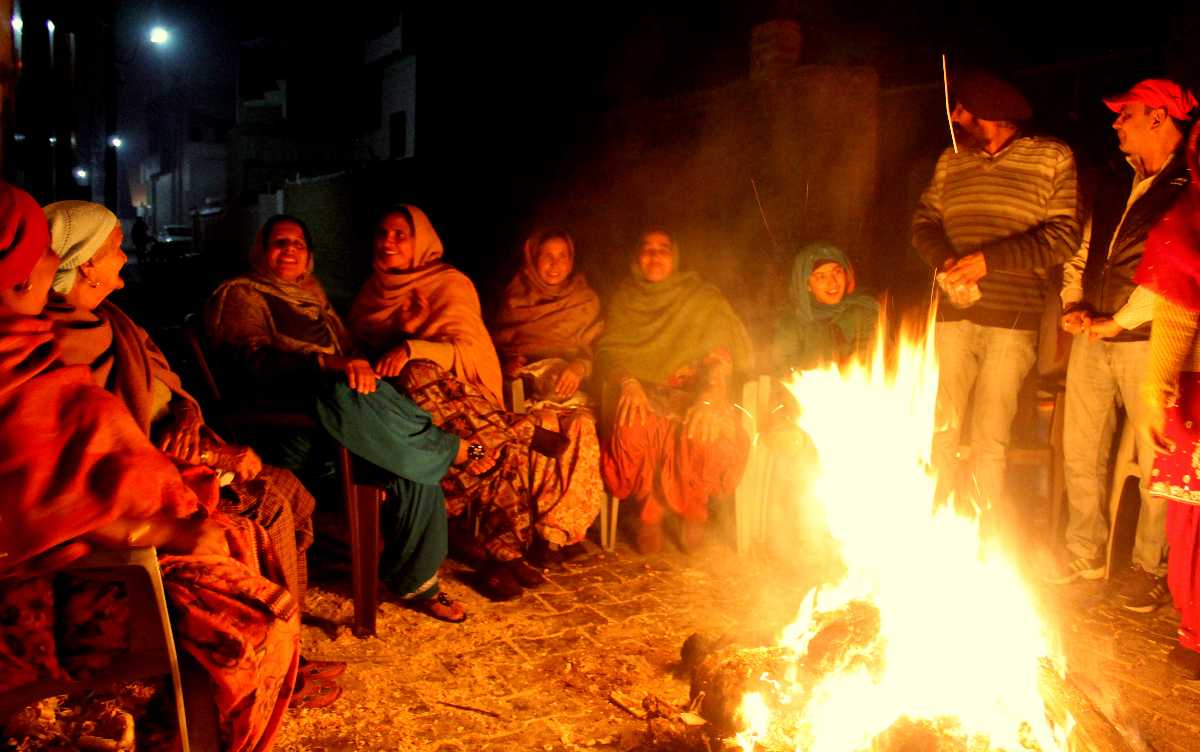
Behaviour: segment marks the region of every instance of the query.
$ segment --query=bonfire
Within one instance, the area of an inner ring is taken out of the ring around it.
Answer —
[[[743,683],[730,741],[745,752],[777,750],[820,752],[896,749],[1065,750],[1073,721],[1061,711],[1049,713],[1040,686],[1048,676],[1066,670],[1047,626],[1019,572],[1003,547],[981,538],[978,515],[955,510],[955,504],[933,505],[936,479],[929,457],[934,428],[937,367],[931,320],[918,330],[905,332],[890,359],[880,344],[871,361],[796,374],[788,386],[799,407],[799,425],[817,448],[810,502],[820,504],[846,571],[840,582],[812,590],[775,646],[739,654]],[[721,656],[712,656],[698,672],[692,690],[719,675]],[[711,707],[705,717],[721,714]]]

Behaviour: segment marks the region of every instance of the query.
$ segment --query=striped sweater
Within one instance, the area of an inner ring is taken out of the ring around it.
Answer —
[[[1081,236],[1077,213],[1077,181],[1074,157],[1069,147],[1056,139],[1022,134],[992,156],[978,149],[945,150],[938,160],[931,183],[922,196],[912,224],[913,245],[927,264],[939,271],[947,260],[982,251],[988,272],[979,282],[982,298],[966,310],[942,306],[942,318],[949,320],[966,319],[982,325],[1032,329],[1038,326],[1047,290],[1047,270],[1068,261],[1080,245]]]

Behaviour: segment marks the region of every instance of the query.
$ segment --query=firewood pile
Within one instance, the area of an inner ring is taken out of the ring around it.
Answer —
[[[774,646],[769,635],[753,634],[730,635],[692,634],[681,648],[680,670],[691,674],[689,702],[676,704],[651,695],[640,700],[614,692],[610,701],[646,722],[645,743],[637,749],[655,752],[712,752],[739,749],[734,737],[745,725],[738,712],[744,696],[751,691],[761,693],[774,719],[769,737],[758,741],[755,752],[789,752],[804,747],[805,730],[799,727],[796,709],[804,706],[815,683],[832,671],[861,667],[874,674],[882,667],[878,641],[879,613],[872,604],[856,601],[838,610],[815,615],[811,636],[803,656],[786,647]],[[990,752],[986,741],[965,739],[953,719],[929,721],[903,718],[876,739],[871,752]],[[787,675],[792,678],[785,708],[776,681]],[[1027,741],[1024,750],[1038,750],[1034,741]]]

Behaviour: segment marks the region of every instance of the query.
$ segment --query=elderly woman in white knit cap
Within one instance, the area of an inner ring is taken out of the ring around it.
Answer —
[[[316,501],[289,471],[265,466],[252,449],[225,445],[206,427],[201,411],[148,334],[106,297],[125,286],[120,274],[127,258],[120,246],[123,236],[117,217],[102,205],[81,201],[62,201],[45,206],[53,251],[61,258],[46,313],[53,320],[64,363],[87,366],[91,369],[96,383],[122,399],[140,427],[166,452],[185,464],[211,466],[234,481],[221,493],[220,511],[250,517],[266,529],[288,587],[302,605],[306,582],[305,552],[313,540],[311,517]],[[300,668],[307,678],[329,680],[345,665],[304,661]],[[319,682],[308,682],[296,695],[301,701],[313,694]],[[335,686],[322,697],[310,698],[310,706],[328,702]]]

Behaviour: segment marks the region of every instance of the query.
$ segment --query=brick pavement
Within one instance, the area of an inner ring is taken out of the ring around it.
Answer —
[[[379,637],[360,641],[343,629],[334,640],[312,627],[305,627],[306,652],[311,658],[348,660],[344,697],[331,709],[291,713],[278,749],[300,751],[355,749],[428,750],[569,750],[634,748],[645,726],[607,701],[613,688],[639,698],[650,692],[676,702],[687,699],[687,680],[671,676],[681,642],[692,632],[755,628],[776,629],[790,621],[803,593],[812,583],[799,576],[786,583],[755,558],[740,559],[723,543],[713,543],[693,559],[672,551],[644,559],[625,547],[550,574],[550,584],[509,603],[488,603],[455,579],[463,574],[451,567],[446,589],[469,604],[471,619],[459,626],[439,623],[389,602],[381,607]],[[1169,607],[1152,616],[1132,615],[1114,607],[1103,582],[1042,589],[1044,597],[1057,604],[1071,673],[1073,706],[1097,751],[1156,750],[1171,752],[1200,749],[1200,685],[1176,678],[1164,661],[1174,636],[1174,613]],[[348,624],[351,606],[343,594],[319,588],[310,593],[311,611]]]

